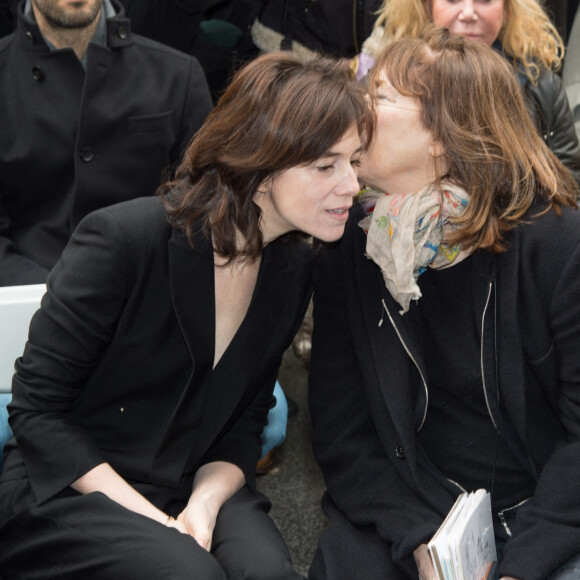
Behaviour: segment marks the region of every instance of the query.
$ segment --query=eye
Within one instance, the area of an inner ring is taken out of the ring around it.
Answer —
[[[334,164],[323,164],[316,167],[316,169],[320,172],[328,172],[332,170],[334,168]]]
[[[388,95],[387,93],[383,92],[379,92],[375,94],[374,98],[378,101],[393,103],[395,102],[395,99]]]
[[[361,166],[361,162],[360,158],[356,158],[351,160],[351,164],[352,166],[357,168]]]

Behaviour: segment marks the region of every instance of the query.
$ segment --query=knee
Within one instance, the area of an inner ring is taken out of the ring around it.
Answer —
[[[165,561],[163,573],[159,576],[159,569],[149,566],[151,580],[156,580],[160,577],[180,580],[186,578],[199,578],[205,580],[226,580],[225,571],[215,557],[197,544],[191,537],[185,535],[175,536],[171,547],[166,545],[163,550],[155,550],[156,554],[162,554]]]

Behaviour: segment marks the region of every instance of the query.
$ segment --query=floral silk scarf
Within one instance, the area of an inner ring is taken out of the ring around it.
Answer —
[[[468,255],[457,245],[451,246],[443,242],[445,235],[456,228],[448,219],[461,215],[465,209],[469,199],[467,193],[459,187],[445,183],[440,191],[431,185],[416,193],[389,195],[370,189],[364,189],[359,193],[358,200],[367,215],[358,225],[367,233],[366,256],[371,259],[380,267],[387,288],[393,298],[402,306],[401,315],[408,311],[411,300],[417,300],[422,296],[416,280],[428,267],[439,269],[461,260]]]

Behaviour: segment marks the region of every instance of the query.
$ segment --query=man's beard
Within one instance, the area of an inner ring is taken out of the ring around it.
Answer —
[[[94,5],[87,6],[82,9],[66,8],[61,8],[56,5],[56,0],[32,0],[33,6],[43,15],[47,22],[52,28],[75,29],[85,28],[95,21],[100,12],[102,5],[102,1],[95,2]]]

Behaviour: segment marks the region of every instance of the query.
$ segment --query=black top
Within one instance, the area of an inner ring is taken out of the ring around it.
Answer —
[[[533,479],[518,460],[502,436],[498,436],[488,411],[483,389],[480,361],[480,341],[477,323],[482,314],[475,311],[472,289],[472,260],[468,258],[456,265],[442,270],[427,269],[418,282],[422,295],[420,300],[412,304],[407,316],[418,342],[417,346],[423,356],[429,392],[429,399],[426,420],[417,438],[428,455],[443,474],[469,491],[483,488],[492,492],[492,504],[499,509],[509,507],[532,495],[534,487]],[[513,427],[502,412],[500,431]],[[487,401],[495,413],[498,399]]]

